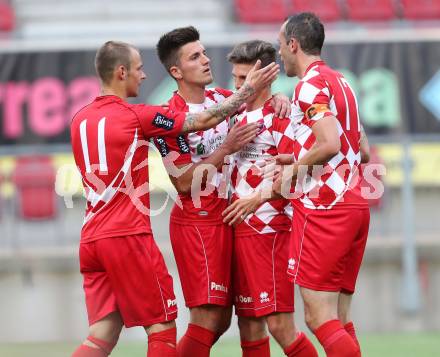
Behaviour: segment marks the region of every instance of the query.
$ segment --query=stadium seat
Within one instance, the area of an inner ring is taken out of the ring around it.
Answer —
[[[15,185],[17,190],[18,206],[18,213],[21,218],[29,220],[46,219],[51,219],[55,217],[57,212],[56,207],[55,180],[55,169],[49,156],[24,156],[17,159],[15,168],[12,176],[12,180]]]
[[[417,0],[419,1],[411,0],[401,0],[402,10],[402,14],[405,19],[417,20],[432,19],[440,19],[440,0]]]
[[[291,13],[306,12],[312,12],[316,14],[322,21],[327,22],[338,21],[342,19],[341,10],[337,0],[316,0],[312,1],[308,0],[290,0],[292,6],[291,9]]]
[[[9,3],[9,2],[2,0],[0,0],[0,31],[9,32],[13,30],[15,26],[15,13],[13,7]]]
[[[245,23],[281,23],[284,21],[288,14],[285,0],[267,0],[263,1],[257,0],[235,0],[236,8],[239,21]]]
[[[391,20],[396,17],[396,12],[394,6],[393,0],[346,0],[346,4],[347,18],[354,21],[374,21]]]

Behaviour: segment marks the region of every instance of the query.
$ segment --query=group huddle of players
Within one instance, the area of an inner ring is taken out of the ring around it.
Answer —
[[[278,37],[279,54],[287,76],[300,78],[291,99],[271,92],[271,84],[277,77],[279,66],[275,64],[277,51],[272,44],[258,39],[237,44],[228,55],[236,91],[207,87],[213,80],[209,59],[194,27],[178,28],[163,35],[157,45],[158,56],[178,88],[165,107],[127,103],[126,98],[137,96],[140,84],[146,77],[139,51],[130,44],[108,41],[97,51],[95,66],[102,85],[102,94],[73,117],[71,128],[72,149],[85,188],[87,203],[80,245],[80,268],[83,275],[90,335],[71,356],[76,357],[108,356],[116,344],[122,327],[143,326],[148,334],[148,356],[209,356],[211,347],[230,326],[232,306],[237,314],[243,357],[270,357],[268,330],[288,356],[319,356],[306,334],[297,329],[294,320],[294,284],[299,286],[304,304],[306,324],[315,335],[329,357],[361,356],[349,310],[368,235],[369,209],[358,184],[359,166],[368,156],[368,143],[360,123],[355,94],[343,76],[326,65],[320,56],[324,40],[324,27],[313,13],[301,13],[290,17],[281,26]],[[170,216],[170,237],[186,305],[190,310],[190,322],[184,336],[176,343],[177,308],[172,281],[162,256],[153,238],[149,216],[148,171],[148,142],[151,138],[158,148],[170,178],[180,197]]]

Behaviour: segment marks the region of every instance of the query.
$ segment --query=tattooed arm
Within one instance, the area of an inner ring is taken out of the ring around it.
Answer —
[[[275,80],[279,71],[279,66],[273,62],[264,68],[260,68],[262,62],[258,61],[249,73],[243,86],[235,93],[220,104],[215,105],[204,111],[199,113],[187,113],[185,122],[182,129],[182,133],[204,130],[214,127],[224,120],[230,115],[236,112],[241,105],[252,95],[271,83]]]

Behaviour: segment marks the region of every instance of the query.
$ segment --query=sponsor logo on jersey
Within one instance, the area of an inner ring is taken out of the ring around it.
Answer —
[[[199,211],[198,214],[200,216],[208,216],[209,213],[207,211],[201,210],[203,211]]]
[[[204,145],[202,144],[204,143],[199,143],[196,148],[196,151],[197,155],[201,155],[205,154],[206,150]]]
[[[174,126],[174,119],[170,119],[159,113],[157,113],[153,120],[153,125],[155,125],[157,127],[167,130],[172,130]]]
[[[167,304],[168,308],[172,307],[173,306],[177,306],[177,301],[176,299],[172,300],[171,299],[167,299]]]
[[[238,296],[236,296],[236,301],[244,304],[248,304],[253,302],[253,301],[252,297],[248,297],[240,295]]]
[[[296,262],[295,259],[291,258],[288,261],[288,268],[289,270],[293,270],[295,267]]]
[[[260,293],[260,302],[262,303],[269,302],[270,300],[269,295],[266,291]]]
[[[214,282],[211,282],[211,290],[220,291],[227,293],[228,292],[228,288],[221,284],[218,284]]]
[[[190,153],[190,150],[189,145],[184,136],[182,135],[180,135],[176,137],[177,143],[181,153]]]
[[[164,138],[162,137],[158,137],[154,140],[156,141],[156,146],[158,149],[162,157],[163,157],[167,156],[169,152],[170,152],[167,144]]]

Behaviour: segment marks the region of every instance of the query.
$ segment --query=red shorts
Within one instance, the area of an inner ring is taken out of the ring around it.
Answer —
[[[300,286],[317,291],[339,291],[351,294],[354,292],[357,278],[360,268],[366,244],[368,234],[370,215],[368,208],[355,209],[314,210],[303,208],[296,208],[293,218],[292,235],[288,265],[288,272],[293,282]]]
[[[235,236],[234,241],[233,271],[235,311],[238,316],[257,317],[268,315],[274,312],[294,312],[294,287],[286,274],[286,263],[288,256],[290,231],[281,231],[276,233],[260,234],[245,236]]]
[[[125,327],[140,326],[149,326],[153,324],[174,320],[177,316],[177,307],[173,289],[173,283],[172,278],[168,273],[165,263],[152,235],[131,235],[133,236],[102,239],[86,243],[80,244],[80,269],[84,279],[84,286],[89,323],[91,325],[98,321],[112,312],[117,311],[121,314]]]
[[[180,223],[173,222],[171,217],[170,228],[170,237],[185,300],[186,307],[194,307],[209,304],[224,306],[231,306],[231,267],[232,245],[232,228],[224,224],[220,224],[212,226],[183,225]]]

